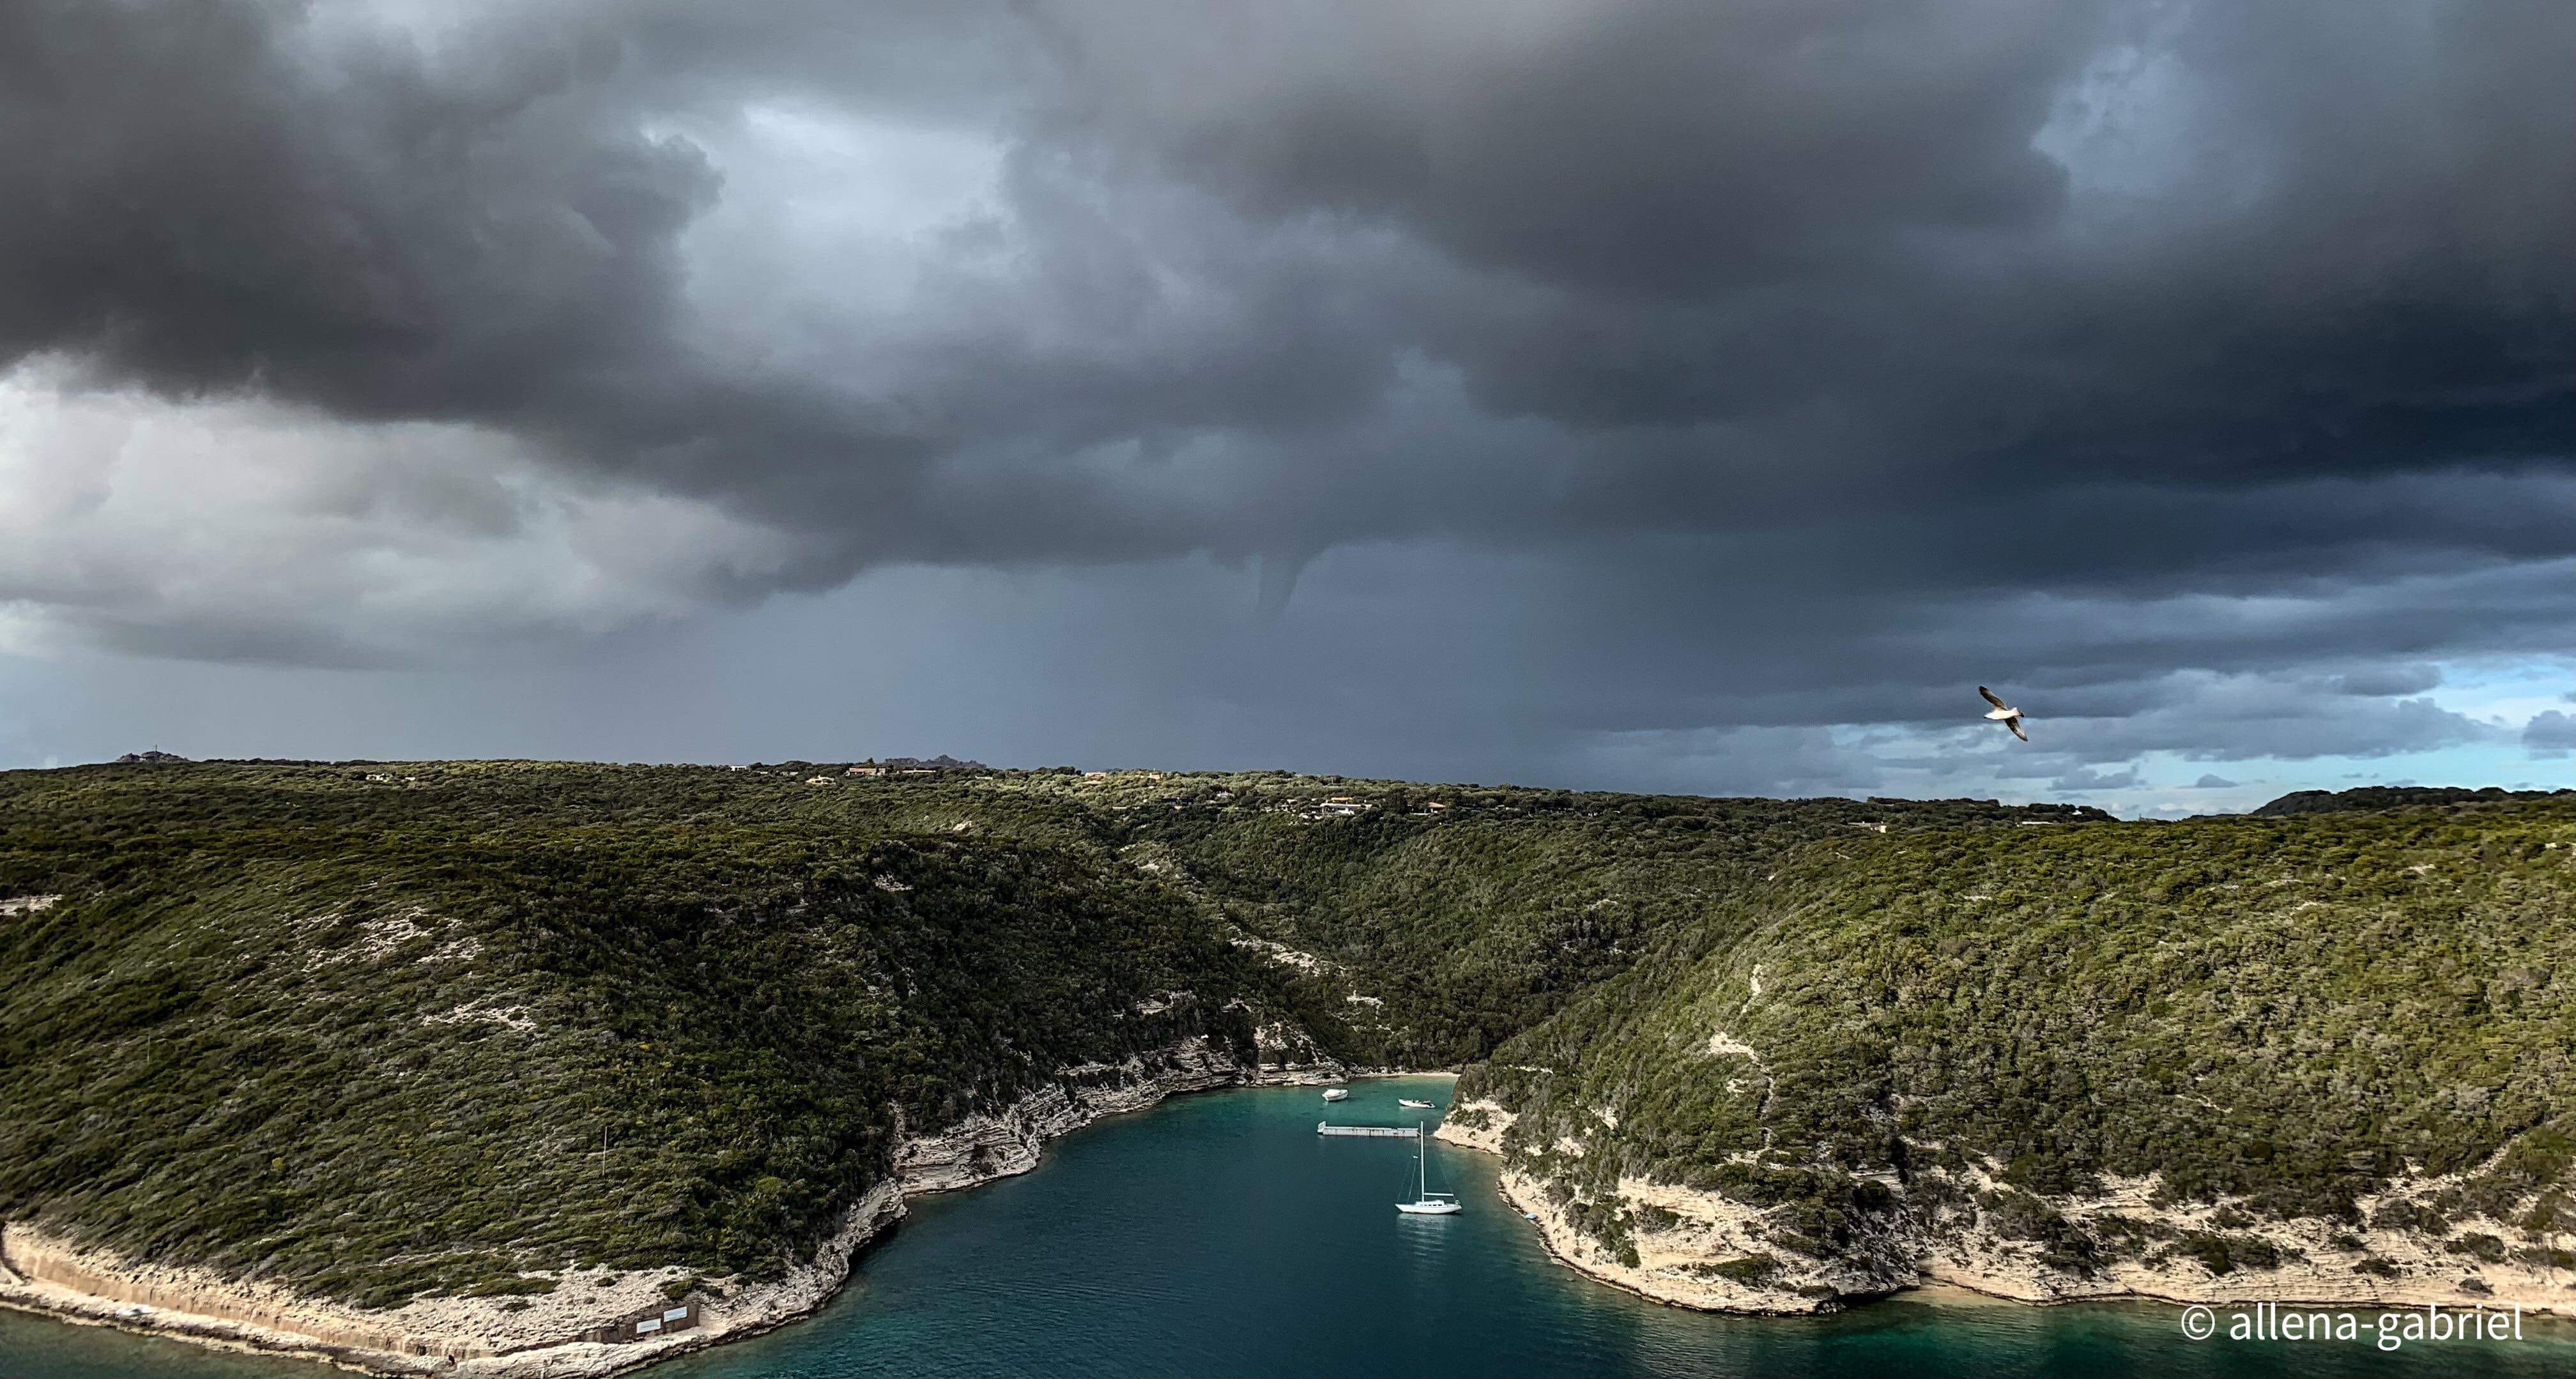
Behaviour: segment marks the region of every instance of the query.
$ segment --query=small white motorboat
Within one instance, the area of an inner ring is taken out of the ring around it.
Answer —
[[[1399,1213],[1414,1215],[1442,1215],[1459,1213],[1463,1208],[1452,1193],[1432,1193],[1427,1190],[1427,1135],[1420,1133],[1422,1127],[1417,1126],[1418,1164],[1416,1201],[1396,1203]]]
[[[1432,1103],[1420,1100],[1399,1098],[1398,1104],[1403,1107],[1413,1109],[1431,1109]]]
[[[1338,1088],[1328,1088],[1322,1094],[1322,1099],[1327,1102],[1338,1102],[1346,1099],[1349,1094],[1346,1089]]]

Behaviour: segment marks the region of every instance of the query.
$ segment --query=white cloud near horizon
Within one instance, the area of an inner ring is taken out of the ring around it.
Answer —
[[[794,539],[699,501],[640,487],[570,477],[534,459],[520,441],[461,423],[348,421],[251,396],[167,400],[131,386],[92,387],[59,361],[32,361],[0,376],[0,605],[12,610],[2,648],[29,654],[76,643],[162,650],[204,646],[219,658],[378,664],[451,657],[531,637],[600,634],[635,621],[699,613],[742,584],[775,574]]]

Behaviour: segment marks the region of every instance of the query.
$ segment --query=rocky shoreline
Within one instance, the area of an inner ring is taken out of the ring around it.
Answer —
[[[2176,1234],[2220,1231],[2269,1247],[2275,1264],[2217,1272],[2185,1258],[2114,1260],[2084,1276],[2044,1263],[2039,1243],[2002,1234],[1989,1212],[1946,1215],[1937,1231],[1913,1231],[1872,1242],[1875,1263],[1812,1259],[1772,1247],[1763,1232],[1765,1212],[1718,1194],[1624,1178],[1618,1192],[1627,1206],[1670,1215],[1667,1225],[1635,1234],[1633,1264],[1581,1230],[1537,1178],[1506,1167],[1497,1180],[1503,1199],[1536,1223],[1549,1254],[1580,1273],[1656,1301],[1704,1310],[1783,1315],[1835,1310],[1854,1300],[1928,1287],[1953,1287],[2004,1300],[2040,1305],[2119,1299],[2227,1307],[2271,1303],[2328,1308],[2515,1307],[2536,1314],[2576,1315],[2576,1270],[2520,1260],[2470,1257],[2414,1231],[2351,1229],[2320,1220],[2228,1221],[2222,1204],[2157,1204],[2154,1179],[2111,1182],[2100,1196],[2045,1200],[2058,1215],[2077,1222],[2111,1218]],[[1471,1124],[1450,1118],[1434,1135],[1443,1142],[1500,1156],[1512,1114],[1491,1101],[1452,1109],[1473,1112]],[[2457,1177],[2403,1181],[2363,1203],[2366,1215],[2393,1202],[2429,1199]],[[1998,1184],[1975,1172],[1944,1184],[1955,1198],[1993,1191]],[[2460,1236],[2505,1234],[2503,1223],[2471,1218]]]
[[[1322,1084],[1353,1075],[1332,1061],[1248,1064],[1199,1037],[1119,1063],[1072,1066],[1017,1103],[901,1142],[894,1176],[870,1189],[808,1264],[771,1283],[741,1285],[700,1301],[699,1325],[661,1337],[609,1343],[582,1334],[667,1301],[666,1286],[698,1277],[688,1269],[560,1271],[554,1292],[518,1298],[431,1298],[373,1313],[190,1268],[139,1264],[51,1237],[22,1224],[0,1225],[0,1306],[211,1346],[306,1357],[367,1374],[475,1379],[596,1379],[774,1328],[815,1312],[842,1288],[857,1253],[905,1214],[906,1198],[967,1188],[1034,1169],[1046,1142],[1103,1118],[1150,1107],[1169,1095],[1233,1087]],[[2083,1276],[2045,1264],[2035,1243],[2007,1237],[1974,1211],[1874,1242],[1864,1258],[1817,1260],[1767,1246],[1763,1211],[1713,1193],[1630,1178],[1618,1184],[1623,1203],[1661,1223],[1634,1235],[1632,1262],[1583,1231],[1539,1178],[1506,1166],[1497,1178],[1501,1197],[1535,1223],[1552,1258],[1593,1279],[1669,1305],[1745,1314],[1806,1315],[1891,1293],[1944,1286],[2026,1305],[2121,1300],[2238,1307],[2263,1302],[2315,1307],[2516,1306],[2534,1314],[2576,1315],[2576,1271],[2513,1260],[2470,1260],[2415,1232],[2342,1229],[2317,1221],[2234,1222],[2237,1235],[2271,1245],[2277,1264],[2222,1273],[2182,1260],[2114,1260]],[[2182,1232],[2211,1229],[2218,1206],[2156,1204],[2153,1180],[2111,1183],[2099,1197],[2047,1201],[2069,1220],[2114,1216]],[[1493,1102],[1455,1107],[1436,1139],[1499,1156],[1512,1115]],[[2367,1206],[2430,1195],[2451,1180],[2400,1183]],[[1973,1173],[1948,1194],[1991,1192],[1997,1185]],[[2363,1258],[2387,1263],[2385,1273],[2353,1268]]]
[[[858,1251],[904,1215],[906,1197],[965,1188],[1033,1169],[1045,1142],[1102,1118],[1148,1107],[1173,1094],[1240,1086],[1311,1085],[1340,1079],[1347,1071],[1331,1061],[1246,1064],[1200,1037],[1118,1063],[1060,1068],[1056,1080],[997,1114],[982,1114],[900,1144],[895,1175],[863,1195],[809,1264],[772,1283],[748,1284],[699,1301],[698,1325],[662,1336],[614,1343],[582,1336],[670,1300],[664,1288],[699,1276],[688,1268],[548,1272],[555,1291],[513,1298],[426,1298],[392,1310],[363,1311],[273,1285],[229,1280],[206,1270],[138,1263],[46,1235],[23,1224],[0,1225],[0,1307],[218,1347],[303,1357],[368,1374],[466,1379],[597,1379],[776,1327],[820,1309],[843,1285]]]

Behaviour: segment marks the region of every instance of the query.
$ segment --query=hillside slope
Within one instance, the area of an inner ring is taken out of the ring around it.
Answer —
[[[371,1310],[432,1296],[543,1297],[574,1271],[681,1271],[756,1285],[803,1267],[892,1174],[907,1140],[1061,1087],[1151,1079],[1175,1058],[1252,1069],[1280,982],[1181,895],[1103,860],[1072,818],[1023,820],[1010,840],[909,821],[904,802],[844,795],[827,821],[777,779],[759,787],[733,773],[452,765],[410,773],[299,767],[146,767],[6,778],[0,810],[0,1220],[143,1265],[184,1265]],[[1265,1051],[1274,1063],[1312,1056],[1293,1040]]]
[[[1375,1003],[1361,1012],[1310,1012],[1337,1053],[1362,1062],[1420,1067],[1471,1064],[1593,985],[1644,963],[1662,964],[1691,949],[1715,909],[1800,848],[1900,829],[1991,829],[2022,824],[2107,822],[2099,811],[2055,804],[2012,809],[1984,802],[1717,799],[1410,785],[1272,775],[1085,783],[1078,794],[1127,822],[1130,855],[1216,909],[1233,928],[1332,963]]]
[[[1700,959],[1607,983],[1500,1049],[1459,1093],[1493,1108],[1459,1130],[1487,1135],[1563,1222],[1573,1248],[1686,1295],[1715,1281],[1745,1301],[1791,1310],[1948,1271],[1996,1291],[2046,1297],[2124,1291],[2211,1297],[2276,1288],[2308,1296],[2518,1296],[2565,1307],[2576,1071],[2576,803],[2556,801],[2099,828],[1870,837],[1808,854],[1730,901],[1721,939]],[[1682,1189],[1697,1220],[1676,1220],[1670,1189]]]
[[[495,763],[137,763],[0,778],[0,1155],[0,1218],[147,1263],[198,1266],[376,1309],[435,1294],[542,1295],[566,1269],[685,1269],[717,1277],[773,1281],[804,1262],[895,1169],[904,1144],[1124,1065],[1202,1046],[1247,1071],[1336,1057],[1361,1064],[1466,1062],[1642,956],[1760,856],[1892,808],[1959,820],[2011,813],[1988,806],[1672,801],[1505,790],[1449,791],[1271,775],[1227,777],[917,770],[865,777],[803,764],[742,770]]]
[[[441,1307],[474,1312],[450,1355],[547,1341],[667,1295],[765,1324],[827,1296],[841,1259],[901,1198],[1026,1167],[1043,1137],[1173,1090],[1366,1066],[1464,1067],[1451,1136],[1504,1154],[1507,1185],[1572,1263],[1654,1295],[1701,1305],[1799,1312],[1939,1277],[2018,1296],[2501,1297],[2563,1306],[2576,1039],[2576,799],[2350,800],[2282,816],[2124,825],[2090,810],[1967,802],[1701,800],[1239,774],[993,772],[963,764],[861,774],[801,762],[738,770],[505,763],[151,763],[0,776],[0,1256],[60,1255],[74,1273],[187,1270],[188,1285],[330,1304],[329,1331],[411,1336]]]

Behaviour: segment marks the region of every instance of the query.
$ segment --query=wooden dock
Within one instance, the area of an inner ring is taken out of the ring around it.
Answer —
[[[1419,1127],[1402,1127],[1345,1125],[1337,1126],[1325,1121],[1319,1121],[1317,1134],[1326,1136],[1417,1138],[1420,1133]]]

